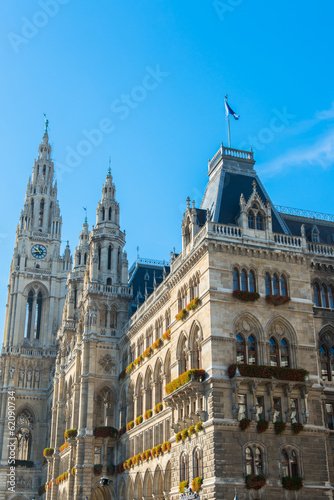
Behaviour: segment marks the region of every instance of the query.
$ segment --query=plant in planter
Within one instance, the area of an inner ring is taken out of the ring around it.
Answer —
[[[294,491],[301,489],[303,485],[303,481],[301,477],[294,477],[286,476],[282,478],[282,485],[284,489],[291,490],[296,490]]]
[[[135,419],[135,422],[136,426],[140,425],[143,421],[143,416],[141,415],[139,416]]]
[[[163,345],[163,341],[162,338],[158,338],[152,345],[152,347],[154,350],[159,348]]]
[[[145,416],[145,420],[147,420],[152,417],[153,412],[152,409],[150,409],[146,411],[144,415]]]
[[[50,480],[48,484],[48,485],[51,490],[52,486],[52,481]]]
[[[201,487],[203,483],[203,480],[201,476],[194,478],[192,482],[192,491],[196,492],[200,491]]]
[[[162,339],[166,341],[170,340],[171,336],[171,329],[169,329],[162,335]]]
[[[266,295],[266,302],[271,305],[277,306],[282,305],[290,301],[291,300],[290,297],[286,296],[275,295],[269,294],[270,295]]]
[[[165,453],[170,451],[171,449],[171,445],[170,441],[167,441],[162,444],[162,452]]]
[[[244,418],[240,420],[239,424],[239,428],[243,431],[245,431],[249,426],[251,422],[251,420],[247,418]]]
[[[152,450],[150,449],[149,449],[145,451],[144,451],[141,456],[142,461],[146,461],[153,455],[151,454]]]
[[[268,425],[269,425],[268,421],[267,421],[263,419],[259,419],[257,423],[257,432],[260,433],[264,432],[268,429]]]
[[[111,426],[106,426],[102,427],[95,427],[93,433],[95,437],[101,437],[106,438],[108,437],[116,439],[119,435],[119,431],[115,428]]]
[[[138,366],[143,360],[143,356],[142,354],[140,355],[135,359],[133,363],[134,363],[135,366]]]
[[[249,301],[253,302],[259,299],[260,297],[259,293],[255,292],[251,292],[238,290],[234,290],[232,294],[232,296],[242,301],[249,302]]]
[[[67,442],[64,443],[64,444],[60,446],[59,451],[60,453],[65,450],[65,449],[69,447],[69,443]]]
[[[126,371],[126,374],[130,373],[134,368],[134,366],[135,366],[133,362],[131,362],[127,367],[125,371]]]
[[[245,480],[245,484],[247,489],[251,489],[258,490],[262,488],[266,483],[266,477],[261,474],[258,475],[252,474],[246,476]]]
[[[71,471],[71,475],[74,476],[76,472],[76,471],[75,467],[72,467]]]
[[[52,456],[54,452],[54,448],[45,448],[43,452],[43,456],[46,457]]]
[[[134,421],[129,421],[131,422],[127,423],[126,428],[127,431],[129,431],[133,428],[135,424],[134,425]]]
[[[157,404],[154,409],[155,414],[156,414],[160,413],[163,409],[163,405],[162,402],[161,402]]]
[[[193,310],[197,308],[200,302],[200,301],[199,297],[195,297],[191,302],[187,304],[186,308],[186,312],[187,311]]]
[[[195,427],[196,432],[199,432],[203,430],[203,425],[201,424],[203,424],[201,421],[197,423]]]
[[[65,439],[75,438],[77,435],[77,429],[69,429],[65,431],[64,436]]]
[[[187,489],[188,487],[188,483],[189,485],[188,481],[183,481],[179,483],[179,493],[184,493],[186,487]]]
[[[295,434],[299,434],[303,429],[304,427],[301,423],[297,422],[293,423],[292,422],[291,427],[292,429]]]
[[[100,475],[102,473],[103,465],[101,464],[95,464],[93,469],[94,473],[94,475]]]
[[[179,312],[175,317],[175,318],[177,321],[184,320],[187,316],[188,313],[185,308],[184,308],[179,311]]]
[[[184,441],[187,437],[188,439],[188,429],[185,429],[181,431],[181,439]]]
[[[176,438],[176,442],[179,443],[182,439],[181,435],[181,431],[177,433],[175,437]]]
[[[280,435],[285,431],[286,427],[286,423],[285,423],[281,421],[276,421],[274,424],[275,433],[278,435]]]
[[[150,357],[153,351],[152,347],[151,346],[147,348],[143,353],[143,357],[146,358]]]
[[[188,430],[189,436],[191,436],[195,434],[196,432],[195,425],[193,425],[189,427]]]

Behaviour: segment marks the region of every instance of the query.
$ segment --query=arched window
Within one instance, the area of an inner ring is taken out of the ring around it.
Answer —
[[[44,210],[45,203],[43,198],[40,203],[39,218],[39,226],[43,226]]]
[[[268,273],[266,273],[265,278],[265,291],[266,295],[270,295],[271,293],[271,279]]]
[[[243,291],[247,291],[247,275],[245,270],[243,269],[241,272],[241,290]]]
[[[78,255],[78,265],[81,265],[81,252],[79,252]]]
[[[42,294],[40,291],[37,296],[36,307],[36,315],[35,334],[35,338],[38,339],[40,338],[41,327],[42,307],[43,299]]]
[[[320,353],[321,374],[322,380],[327,381],[329,381],[334,380],[334,346],[331,347],[330,352],[329,354],[327,349],[325,345],[321,345],[319,349]]]
[[[202,451],[199,447],[195,448],[193,455],[193,476],[194,478],[199,477],[203,477],[202,470]]]
[[[77,307],[77,287],[74,287],[74,309],[78,308]]]
[[[239,333],[236,337],[237,343],[237,363],[245,363],[246,358],[245,347],[245,342],[243,336],[240,334]]]
[[[275,295],[279,295],[279,284],[278,277],[275,273],[273,276],[273,294]]]
[[[102,211],[102,221],[106,220],[105,219],[105,209],[103,206]]]
[[[239,272],[235,267],[233,270],[233,290],[239,290],[240,288],[239,276]]]
[[[248,213],[248,226],[250,229],[254,229],[255,227],[255,221],[254,214],[252,210],[251,209]]]
[[[109,221],[111,221],[111,216],[112,212],[111,207],[109,207],[109,211],[108,216]]]
[[[140,378],[137,385],[137,395],[136,393],[137,399],[137,417],[143,414],[143,403],[142,398],[143,392],[142,381],[141,376]]]
[[[254,474],[254,466],[253,455],[252,451],[250,447],[247,447],[245,450],[245,457],[246,469],[246,473],[247,475]]]
[[[276,340],[272,337],[270,339],[270,366],[279,366],[279,357],[278,348]]]
[[[253,365],[253,364],[257,364],[257,358],[256,345],[256,341],[255,339],[252,335],[248,337],[248,364]]]
[[[84,256],[84,263],[86,266],[87,260],[87,253],[85,253]]]
[[[328,308],[328,297],[327,286],[324,284],[322,284],[321,287],[321,299],[322,307],[324,307]]]
[[[329,306],[332,310],[334,308],[333,291],[333,287],[331,284],[328,288],[328,296]]]
[[[188,481],[189,477],[188,470],[188,457],[186,453],[182,453],[180,459],[180,480],[181,482],[186,481]]]
[[[261,449],[257,446],[253,444],[245,448],[245,461],[246,475],[253,474],[259,475],[263,473],[263,460],[262,453]]]
[[[195,343],[195,351],[194,355],[195,359],[194,358],[195,364],[195,369],[201,369],[202,367],[202,363],[201,348],[201,344],[199,339],[197,339]]]
[[[180,375],[188,370],[188,355],[186,347],[186,343],[185,338],[182,343],[181,349],[180,352]]]
[[[285,477],[287,476],[292,477],[298,477],[299,475],[299,470],[297,454],[295,450],[286,448],[283,448],[281,452],[281,464],[282,476]]]
[[[100,270],[101,264],[101,247],[98,247],[98,270]]]
[[[25,338],[30,338],[31,333],[32,319],[33,309],[33,305],[34,295],[32,290],[30,290],[28,294],[27,302],[26,319],[26,323]]]
[[[263,217],[261,213],[258,213],[256,217],[256,229],[259,230],[263,230],[264,228],[264,226]]]
[[[27,410],[22,410],[18,415],[16,421],[16,426],[18,429],[15,436],[16,440],[16,447],[15,458],[19,460],[30,460],[32,438],[31,431],[33,428],[33,419],[31,413]]]
[[[249,276],[249,291],[252,292],[256,292],[256,289],[255,276],[253,271],[250,271]]]
[[[290,362],[289,347],[288,343],[286,339],[282,339],[281,342],[281,361],[280,365],[283,367],[288,367],[290,366]]]
[[[186,223],[184,231],[185,245],[186,247],[190,242],[191,238],[190,233],[190,222],[189,218],[188,218]]]
[[[286,295],[287,297],[287,283],[285,278],[283,274],[281,277],[281,296],[285,297]]]
[[[108,270],[112,269],[111,268],[111,261],[112,249],[111,245],[109,245],[108,250]]]
[[[320,292],[319,286],[318,283],[316,283],[313,285],[314,299],[314,303],[316,307],[321,307]]]

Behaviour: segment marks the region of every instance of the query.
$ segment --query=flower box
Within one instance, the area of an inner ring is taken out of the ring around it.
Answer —
[[[181,494],[185,492],[185,488],[188,488],[188,481],[183,481],[179,483],[179,493],[181,493]]]
[[[243,431],[245,431],[249,426],[251,422],[251,420],[247,418],[244,418],[240,420],[239,424],[239,428]]]
[[[286,427],[286,423],[285,423],[281,421],[278,421],[274,422],[274,424],[275,434],[280,435],[285,431]]]
[[[125,371],[126,371],[126,374],[130,373],[134,368],[134,364],[132,361],[127,367]]]
[[[201,369],[192,369],[185,372],[165,386],[165,390],[167,394],[168,395],[175,391],[175,390],[189,382],[192,378],[196,380],[201,382],[204,378],[205,374],[205,371]]]
[[[203,483],[203,480],[201,476],[194,478],[192,482],[192,491],[195,492],[199,492]]]
[[[204,424],[200,421],[196,424],[195,429],[197,433],[203,430],[203,425],[201,424]]]
[[[171,449],[171,445],[170,441],[165,441],[162,445],[162,452],[165,453],[169,452]]]
[[[161,402],[157,404],[154,409],[155,414],[156,414],[160,413],[163,409],[163,405],[162,402]]]
[[[293,423],[291,425],[292,431],[293,429],[294,434],[298,434],[302,431],[304,427],[301,423],[297,422]]]
[[[175,437],[177,443],[178,443],[182,440],[181,431],[177,433]]]
[[[153,351],[152,347],[151,346],[147,348],[143,353],[143,357],[146,358],[150,357]]]
[[[152,456],[151,451],[153,450],[149,449],[145,451],[141,454],[141,457],[142,461],[146,461]]]
[[[301,369],[297,369],[281,367],[275,367],[263,365],[236,364],[232,364],[228,369],[228,374],[230,378],[234,377],[236,373],[236,369],[238,368],[240,375],[244,377],[269,378],[268,379],[274,378],[281,380],[285,380],[303,382],[306,378],[308,374],[307,370]]]
[[[68,472],[64,472],[64,473],[56,478],[56,483],[57,485],[68,479]]]
[[[93,468],[94,475],[100,475],[102,473],[103,465],[101,464],[95,464]]]
[[[126,428],[127,431],[129,431],[134,428],[134,421],[129,421],[131,422],[127,423]]]
[[[251,489],[258,490],[262,488],[266,483],[266,477],[261,474],[257,475],[255,474],[251,474],[246,476],[245,480],[245,484],[247,489]]]
[[[64,444],[60,446],[59,451],[60,453],[69,447],[69,443],[67,442],[65,443]]]
[[[45,448],[43,452],[43,456],[45,457],[49,457],[53,455],[54,451],[54,448]]]
[[[115,471],[115,466],[113,464],[109,464],[108,466],[107,464],[107,476],[111,476],[114,475]]]
[[[163,342],[162,338],[158,338],[152,345],[153,350],[160,348],[163,344]]]
[[[234,290],[232,294],[232,296],[241,301],[248,302],[254,302],[260,298],[260,297],[259,293],[255,292],[244,291],[238,290]]]
[[[184,441],[187,437],[188,439],[188,430],[187,428],[181,431],[181,439]]]
[[[195,425],[193,425],[189,427],[188,430],[189,436],[191,436],[195,434],[196,432]]]
[[[77,429],[69,429],[65,431],[64,436],[65,439],[75,438],[77,435]]]
[[[258,433],[262,433],[266,431],[268,429],[268,425],[269,425],[268,421],[261,419],[257,422],[257,431]]]
[[[127,459],[125,462],[124,460],[123,466],[125,470],[127,470],[131,468],[132,466],[132,458]]]
[[[144,415],[145,416],[145,420],[147,420],[152,417],[153,413],[152,409],[150,409],[146,411]]]
[[[143,421],[143,416],[141,415],[139,416],[135,419],[135,424],[136,426],[140,425]]]
[[[171,329],[169,329],[162,335],[162,339],[166,341],[170,340],[171,336]]]
[[[286,296],[281,296],[277,294],[275,295],[268,294],[270,295],[266,295],[265,299],[268,304],[276,306],[282,305],[290,301],[291,300],[290,297]]]
[[[95,437],[101,437],[106,438],[108,437],[116,439],[118,437],[119,433],[119,432],[116,428],[109,426],[105,426],[103,427],[95,427],[93,432]]]
[[[157,456],[162,454],[162,449],[161,445],[156,445],[158,446],[153,447],[151,451],[152,458],[156,458]]]
[[[76,471],[75,467],[72,467],[71,471],[71,475],[74,476],[75,476],[76,472]]]
[[[52,486],[52,481],[50,480],[48,484],[48,485],[51,490]]]
[[[301,489],[303,485],[303,481],[301,477],[294,477],[286,476],[282,478],[282,485],[284,489],[289,490],[293,490],[295,491]]]
[[[188,303],[186,307],[186,311],[188,311],[196,309],[200,303],[200,301],[199,297],[195,297],[192,301]]]
[[[133,363],[134,363],[135,366],[138,366],[143,360],[143,356],[142,354],[140,355],[135,359]]]
[[[181,309],[175,317],[176,320],[178,321],[183,320],[187,317],[188,313],[186,309],[184,308],[182,309]]]

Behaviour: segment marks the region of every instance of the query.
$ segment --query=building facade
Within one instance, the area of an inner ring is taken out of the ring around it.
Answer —
[[[190,486],[203,499],[232,500],[236,493],[240,499],[312,499],[333,498],[334,394],[334,279],[334,218],[327,216],[275,207],[255,171],[253,153],[222,146],[208,165],[208,182],[200,209],[188,199],[182,222],[182,252],[178,255],[172,253],[170,264],[138,259],[129,274],[124,232],[119,229],[120,211],[110,170],[107,175],[96,215],[96,224],[90,231],[85,220],[72,261],[68,245],[62,258],[59,253],[61,225],[48,138],[45,133],[33,171],[19,225],[10,276],[5,336],[1,360],[2,376],[0,438],[2,442],[0,497],[9,500],[40,498],[56,500],[105,500],[177,499]],[[9,490],[8,443],[11,422],[7,411],[11,392],[15,391],[15,452],[17,460],[15,492]]]

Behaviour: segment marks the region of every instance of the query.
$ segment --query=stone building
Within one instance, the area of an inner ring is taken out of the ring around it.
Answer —
[[[59,253],[61,224],[47,133],[45,132],[28,190],[18,229],[10,277],[5,336],[1,359],[1,438],[0,498],[14,500],[40,497],[49,500],[104,500],[178,499],[180,486],[186,489],[184,498],[193,496],[186,488],[191,486],[203,500],[232,500],[237,492],[239,499],[312,499],[333,498],[334,358],[333,292],[334,218],[327,215],[274,207],[254,168],[253,152],[221,147],[208,165],[208,184],[199,209],[188,199],[182,222],[182,251],[178,256],[172,251],[170,264],[137,259],[129,274],[124,234],[119,225],[120,210],[111,173],[107,173],[96,215],[96,224],[90,230],[85,220],[72,261],[68,245],[62,258]],[[9,396],[15,390],[15,441],[17,462],[15,492],[8,491]]]

